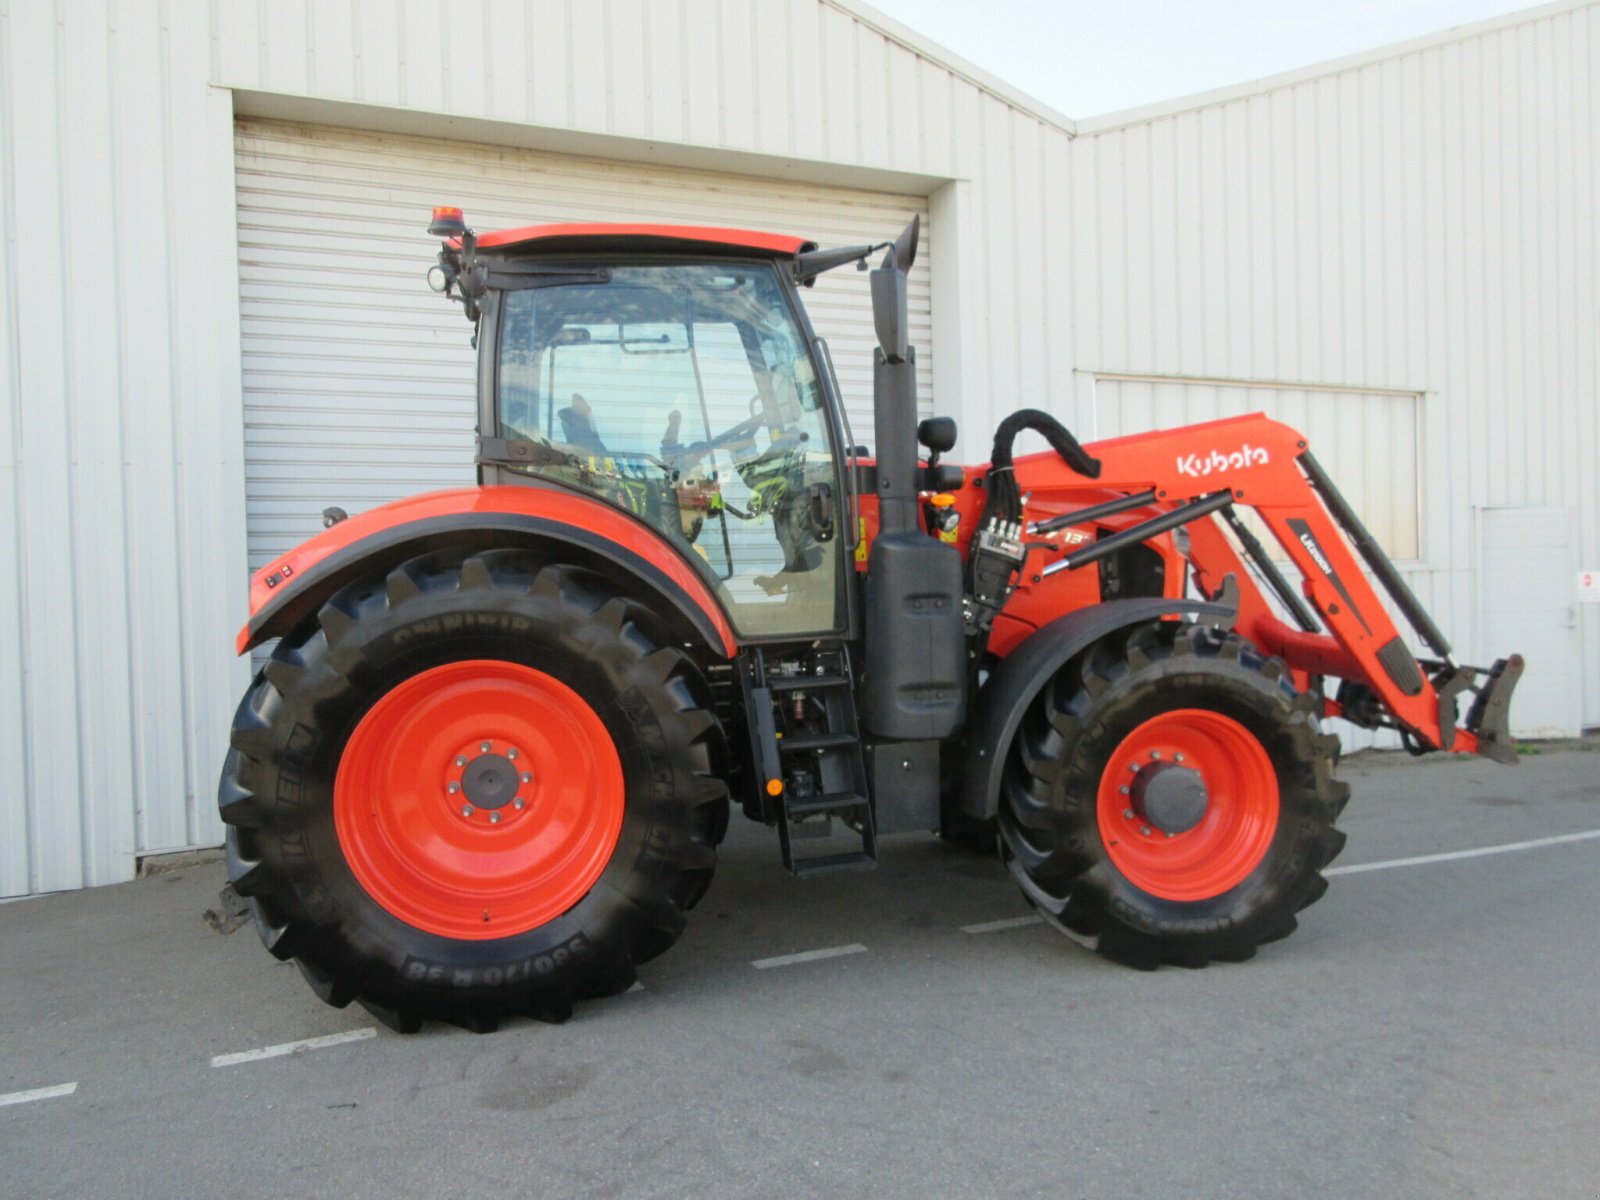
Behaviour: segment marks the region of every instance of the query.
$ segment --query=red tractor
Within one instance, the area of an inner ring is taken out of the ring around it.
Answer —
[[[639,965],[671,946],[709,883],[732,803],[777,831],[784,865],[799,874],[874,862],[880,834],[926,830],[998,852],[1043,919],[1112,959],[1138,967],[1240,960],[1292,930],[1343,843],[1330,718],[1397,730],[1408,747],[1515,759],[1506,716],[1521,657],[1464,667],[1296,432],[1259,414],[1082,445],[1047,413],[1026,409],[1001,422],[988,464],[946,464],[956,427],[947,417],[918,422],[905,304],[917,222],[891,244],[824,250],[798,238],[717,228],[560,224],[476,236],[455,209],[439,209],[429,232],[445,240],[429,283],[465,306],[479,355],[479,486],[402,500],[353,517],[329,508],[326,530],[255,574],[240,652],[277,641],[237,711],[219,795],[233,887],[251,902],[263,942],[335,1006],[356,1000],[401,1031],[432,1017],[486,1030],[511,1013],[561,1021],[576,1001],[628,989]],[[829,356],[800,304],[800,291],[824,272],[882,252],[870,278],[875,324],[875,460],[852,442]],[[1356,555],[1434,656],[1412,655]],[[1293,588],[1254,531],[1265,529],[1304,581]],[[1021,430],[1041,433],[1052,450],[1013,459]]]

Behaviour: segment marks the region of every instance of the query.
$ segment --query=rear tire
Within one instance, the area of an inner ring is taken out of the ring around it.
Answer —
[[[293,959],[319,998],[338,1007],[357,1000],[390,1026],[409,1033],[432,1017],[482,1032],[513,1013],[559,1022],[575,1000],[622,992],[635,981],[635,967],[671,946],[712,877],[716,846],[727,826],[727,792],[713,773],[724,751],[699,669],[659,632],[649,612],[588,571],[546,563],[516,550],[471,555],[432,555],[340,590],[311,622],[281,641],[238,708],[220,789],[230,881],[251,902],[262,942],[280,959]]]
[[[1294,690],[1285,667],[1232,632],[1159,621],[1114,636],[1085,651],[1045,686],[1022,724],[1007,763],[999,816],[1003,856],[1026,896],[1051,925],[1109,958],[1145,970],[1167,963],[1198,968],[1215,959],[1239,961],[1296,928],[1296,914],[1327,890],[1321,870],[1338,854],[1346,838],[1332,826],[1348,796],[1348,787],[1332,778],[1337,739],[1318,730],[1314,697]],[[1163,826],[1143,809],[1152,779],[1177,767],[1205,784],[1204,816],[1173,815],[1193,799],[1169,779]]]

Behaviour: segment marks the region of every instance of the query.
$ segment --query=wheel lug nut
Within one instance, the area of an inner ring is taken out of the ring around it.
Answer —
[[[522,809],[526,806],[526,802],[522,797],[517,797],[513,802],[513,807],[518,810]]]
[[[1131,791],[1130,787],[1124,785],[1119,788],[1120,794],[1124,795],[1128,795]]]
[[[1183,762],[1185,756],[1181,753],[1176,753],[1174,756],[1174,761],[1179,763]]]
[[[1152,760],[1159,760],[1161,757],[1161,752],[1157,750],[1151,752],[1151,756]]]
[[[1153,830],[1148,826],[1143,826],[1140,831],[1142,836],[1149,836]]]
[[[501,818],[501,814],[497,811],[490,813],[489,820],[491,824],[498,824]]]
[[[522,783],[532,783],[532,774],[528,772],[523,772],[520,777]]]
[[[1129,820],[1133,819],[1135,815],[1134,811],[1131,809],[1125,809],[1123,813],[1124,818]]]
[[[480,751],[483,753],[489,753],[492,747],[492,743],[489,741],[484,741],[480,743]]]
[[[1172,838],[1177,835],[1173,832],[1169,831],[1164,835],[1168,838]]]
[[[506,753],[506,757],[511,760],[516,760],[519,756],[519,751],[515,748],[509,748]]]
[[[459,767],[463,767],[467,765],[468,759],[463,755],[458,755],[454,761],[455,765]]]
[[[455,794],[459,792],[461,786],[459,782],[450,782],[447,789],[450,794]]]
[[[472,805],[468,804],[463,806],[461,809],[461,815],[464,817],[471,817],[475,811]]]

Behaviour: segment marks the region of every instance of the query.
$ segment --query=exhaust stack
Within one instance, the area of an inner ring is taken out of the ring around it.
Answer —
[[[967,682],[962,563],[956,548],[929,536],[918,526],[917,505],[919,476],[914,352],[909,342],[906,280],[915,256],[920,221],[914,217],[870,276],[878,347],[875,356],[874,391],[879,532],[872,546],[865,586],[865,655],[860,708],[861,722],[876,738],[898,742],[930,741],[947,737],[965,721]]]

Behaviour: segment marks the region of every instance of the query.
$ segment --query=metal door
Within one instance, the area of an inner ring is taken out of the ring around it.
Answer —
[[[1486,656],[1522,652],[1528,665],[1511,707],[1511,732],[1520,737],[1575,737],[1581,724],[1581,688],[1576,599],[1575,513],[1570,509],[1546,507],[1479,508],[1478,513],[1479,645]]]

